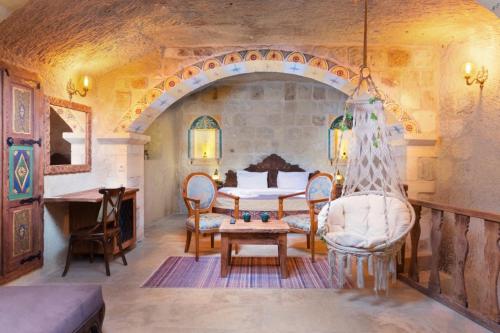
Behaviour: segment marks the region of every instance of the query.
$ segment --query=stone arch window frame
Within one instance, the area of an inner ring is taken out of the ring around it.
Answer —
[[[188,130],[188,158],[191,164],[202,161],[207,161],[208,162],[215,161],[219,163],[222,157],[222,130],[220,126],[219,121],[217,121],[216,117],[208,115],[202,115],[197,117],[192,121],[190,126]],[[195,130],[204,130],[208,129],[215,129],[216,133],[215,138],[216,138],[215,145],[215,158],[208,158],[198,157],[194,156],[194,143]]]
[[[328,157],[332,165],[337,153],[337,146],[336,137],[337,131],[342,131],[342,126],[343,114],[335,118],[332,120],[328,129]],[[352,118],[350,117],[348,112],[346,122],[346,126],[345,131],[351,131],[353,126]],[[347,163],[347,157],[345,160],[341,160],[340,163]]]

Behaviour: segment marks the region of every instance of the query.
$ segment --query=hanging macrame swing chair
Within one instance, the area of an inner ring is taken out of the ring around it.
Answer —
[[[389,130],[386,124],[382,97],[372,79],[367,64],[367,4],[365,0],[364,63],[360,70],[360,81],[345,105],[343,119],[344,129],[347,123],[352,121],[352,136],[350,140],[348,159],[341,196],[335,200],[330,200],[322,209],[318,217],[318,232],[327,245],[330,270],[330,280],[333,287],[343,287],[345,280],[345,274],[351,275],[353,262],[357,267],[357,286],[364,289],[364,265],[368,265],[368,273],[374,276],[374,291],[388,290],[390,276],[396,279],[396,263],[406,238],[415,221],[415,213],[407,198],[406,193],[399,177],[397,165],[392,153],[389,138]],[[341,134],[334,162],[334,175],[339,171],[340,149],[343,138]],[[333,276],[337,276],[337,285],[333,285]]]

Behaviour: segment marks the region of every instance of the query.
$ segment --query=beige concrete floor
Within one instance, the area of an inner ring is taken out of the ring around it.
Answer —
[[[253,332],[326,332],[330,333],[339,332],[483,332],[487,331],[466,318],[399,282],[393,286],[388,297],[377,297],[369,290],[337,290],[305,289],[301,290],[265,289],[143,289],[139,287],[156,268],[169,256],[183,255],[184,239],[183,215],[174,215],[155,222],[146,227],[144,240],[134,249],[127,253],[128,266],[123,266],[117,257],[111,265],[111,277],[106,277],[102,260],[98,259],[92,264],[83,258],[74,261],[66,278],[61,278],[63,264],[53,269],[54,265],[47,265],[42,269],[15,281],[15,285],[50,283],[96,283],[102,285],[106,304],[104,332],[200,332],[209,333],[236,332],[240,333]],[[304,235],[289,235],[289,255],[307,255]],[[274,247],[246,245],[239,255],[274,255],[278,252]],[[202,255],[218,255],[219,240],[214,250],[209,248],[210,241],[208,237],[202,239]],[[320,251],[325,252],[322,244]]]

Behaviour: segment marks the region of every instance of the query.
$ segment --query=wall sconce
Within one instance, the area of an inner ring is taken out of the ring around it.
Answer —
[[[336,183],[342,185],[344,180],[344,178],[342,174],[341,174],[339,170],[337,170],[337,172],[335,176]]]
[[[218,181],[219,179],[219,174],[218,169],[215,169],[214,173],[212,174],[212,178],[214,181]]]
[[[89,77],[85,75],[83,78],[82,83],[83,92],[80,91],[76,88],[71,79],[68,81],[67,86],[66,88],[69,96],[70,101],[72,100],[72,96],[76,94],[77,94],[82,97],[86,96],[89,89]]]
[[[467,85],[472,85],[473,83],[477,83],[480,85],[480,89],[482,89],[486,80],[487,80],[488,76],[488,71],[482,65],[481,69],[476,72],[474,71],[473,64],[469,62],[467,62],[464,66],[464,76]],[[475,77],[473,79],[472,77],[475,73]]]

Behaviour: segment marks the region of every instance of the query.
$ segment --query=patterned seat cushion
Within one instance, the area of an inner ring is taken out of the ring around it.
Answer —
[[[219,228],[223,221],[226,220],[230,220],[231,217],[227,215],[214,213],[208,213],[204,214],[200,214],[200,230],[206,230],[210,229]],[[195,216],[193,215],[189,217],[188,218],[186,222],[187,226],[194,229],[195,221]]]
[[[307,232],[311,231],[310,230],[310,219],[309,214],[299,214],[295,215],[292,215],[286,216],[282,218],[282,221],[286,222],[291,228],[295,228],[303,230]]]

